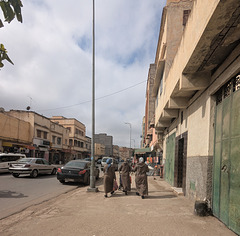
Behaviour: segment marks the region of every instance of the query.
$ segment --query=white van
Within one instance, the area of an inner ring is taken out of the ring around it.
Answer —
[[[5,173],[9,172],[9,167],[10,163],[12,163],[22,158],[26,158],[26,155],[22,154],[12,153],[0,153],[0,173]]]

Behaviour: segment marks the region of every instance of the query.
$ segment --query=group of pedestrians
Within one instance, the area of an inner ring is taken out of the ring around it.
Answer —
[[[130,190],[131,192],[131,180],[130,173],[135,172],[136,195],[141,196],[142,200],[147,194],[148,196],[148,188],[147,173],[149,170],[148,166],[144,163],[144,161],[143,157],[140,157],[137,164],[132,168],[127,161],[127,159],[125,159],[119,169],[121,181],[123,192],[124,192],[126,196]],[[113,160],[109,158],[108,160],[107,158],[106,164],[103,169],[104,177],[104,193],[105,193],[104,197],[108,198],[108,193],[112,194],[117,190],[115,189],[114,188],[114,184],[116,180],[115,168],[111,165],[112,161]]]

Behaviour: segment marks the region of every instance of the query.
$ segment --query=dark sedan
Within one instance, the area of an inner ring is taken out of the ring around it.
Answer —
[[[73,182],[78,182],[83,183],[87,186],[90,182],[90,172],[91,162],[83,160],[73,160],[71,161],[70,161],[65,165],[57,170],[57,178],[61,183],[65,183],[66,181]],[[95,173],[96,179],[99,179],[99,170],[96,166],[95,168]]]

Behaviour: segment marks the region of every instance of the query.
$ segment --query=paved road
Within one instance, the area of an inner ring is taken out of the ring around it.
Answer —
[[[232,236],[236,235],[214,217],[210,216],[206,217],[201,217],[194,215],[194,203],[182,196],[176,196],[168,184],[158,177],[148,176],[149,190],[149,196],[143,199],[135,194],[134,174],[132,177],[133,181],[132,190],[127,196],[121,191],[114,193],[112,197],[104,198],[104,191],[102,178],[97,182],[97,186],[100,192],[88,192],[87,187],[83,187],[62,195],[38,205],[32,206],[21,212],[4,219],[0,221],[0,236],[33,236],[31,235],[40,236],[44,235],[49,236],[113,236],[137,236],[141,235],[146,236],[177,236],[181,235],[188,236]]]
[[[9,174],[0,174],[0,219],[4,218],[14,213],[18,212],[27,207],[50,199],[61,194],[72,190],[84,185],[80,185],[72,183],[64,185],[59,183],[56,176],[48,175],[40,176],[36,178],[31,178],[28,176],[20,176],[19,178],[15,178]]]

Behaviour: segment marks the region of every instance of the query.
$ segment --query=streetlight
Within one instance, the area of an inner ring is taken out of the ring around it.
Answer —
[[[135,147],[135,139],[130,139],[134,141],[134,149]]]
[[[92,43],[93,41],[92,48],[92,130],[91,149],[91,159],[90,178],[90,186],[88,189],[89,192],[97,192],[98,190],[99,189],[95,187],[95,0],[93,0],[93,22]]]
[[[130,126],[130,150],[131,148],[131,131],[132,127],[131,129],[131,123],[127,122],[124,123],[127,124]]]

